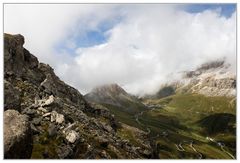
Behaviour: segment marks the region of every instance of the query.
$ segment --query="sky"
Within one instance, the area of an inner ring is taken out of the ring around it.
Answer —
[[[235,4],[124,4],[4,4],[4,33],[21,34],[25,37],[25,47],[33,54],[38,57],[39,61],[46,63],[53,67],[55,72],[62,80],[78,89],[82,94],[86,94],[94,87],[105,84],[116,83],[123,87],[128,92],[137,95],[156,93],[162,84],[178,79],[176,74],[183,71],[191,70],[208,61],[225,58],[227,62],[232,65],[232,72],[236,67],[236,8]]]

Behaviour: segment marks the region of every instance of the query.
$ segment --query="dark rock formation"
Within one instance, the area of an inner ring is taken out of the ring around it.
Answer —
[[[4,81],[4,94],[5,92],[4,97],[4,110],[13,109],[20,111],[20,92],[14,87],[13,86],[11,83],[5,80]]]

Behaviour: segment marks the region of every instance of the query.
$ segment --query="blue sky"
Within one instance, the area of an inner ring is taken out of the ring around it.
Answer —
[[[221,16],[223,16],[227,18],[229,18],[236,9],[236,4],[190,4],[192,5],[188,5],[185,9],[185,11],[192,13],[204,12],[202,11],[206,10],[209,10],[221,8]]]
[[[77,48],[85,48],[90,47],[101,44],[106,43],[109,37],[106,32],[113,28],[116,25],[122,21],[123,17],[119,16],[116,16],[114,19],[106,20],[103,21],[98,24],[96,29],[90,30],[86,30],[84,34],[78,35],[78,34],[70,38],[75,44]],[[70,48],[66,46],[66,42],[64,41],[63,41],[58,44],[57,44],[56,48],[58,51],[62,51],[62,50],[69,53],[69,54],[74,55],[75,51],[75,49]],[[69,36],[71,37],[71,35]]]
[[[98,25],[96,29],[92,30],[88,30],[84,33],[80,35],[77,35],[71,38],[70,38],[78,48],[85,48],[105,43],[108,39],[108,37],[105,33],[112,28],[117,24],[123,20],[123,17],[119,16],[115,18],[110,20],[106,20],[102,22]],[[190,4],[183,7],[183,10],[190,13],[198,13],[202,12],[206,10],[215,10],[220,8],[221,10],[220,14],[225,17],[228,18],[232,15],[232,13],[236,11],[236,4],[213,4],[209,3],[205,4],[199,4],[195,3],[197,4]],[[75,53],[75,49],[66,46],[66,42],[62,41],[56,45],[56,50],[62,52],[60,51],[64,51],[70,54],[70,55],[74,55]]]

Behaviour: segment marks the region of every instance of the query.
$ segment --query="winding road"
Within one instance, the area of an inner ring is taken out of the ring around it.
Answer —
[[[193,141],[192,140],[189,142],[181,142],[178,144],[175,143],[176,149],[181,152],[185,152],[185,150],[182,145],[184,144],[188,144],[191,149],[196,153],[199,159],[202,159],[203,155],[199,152],[197,150],[193,145]],[[144,112],[149,111],[154,111],[156,108],[151,107],[149,110],[142,111],[136,114],[135,114],[134,118],[135,116],[135,121],[140,125],[146,128],[148,136],[149,134],[150,136],[151,130],[151,129],[139,121],[139,116],[142,116]],[[153,147],[153,152],[156,147],[157,149],[155,141],[159,136],[160,138],[160,136],[158,133],[156,136],[154,136],[150,137],[151,146]],[[161,136],[162,136],[168,141],[170,142],[171,141],[167,138],[168,136],[168,132],[163,132]]]
[[[216,143],[216,145],[220,147],[222,151],[231,157],[232,159],[236,159],[233,155],[224,149],[225,145],[224,143],[220,142],[218,142],[214,139],[210,137],[206,137],[206,139],[214,143]]]

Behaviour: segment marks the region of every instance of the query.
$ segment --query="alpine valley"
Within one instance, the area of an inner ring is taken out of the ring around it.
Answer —
[[[139,97],[128,93],[116,83],[103,85],[92,89],[92,91],[83,96],[79,91],[59,79],[55,74],[53,69],[48,64],[40,63],[36,57],[23,47],[24,43],[24,36],[18,35],[4,34],[4,158],[9,159],[92,159],[236,159],[236,74],[230,71],[231,66],[223,59],[211,61],[199,66],[196,70],[181,72],[179,79],[160,86],[156,94]]]

